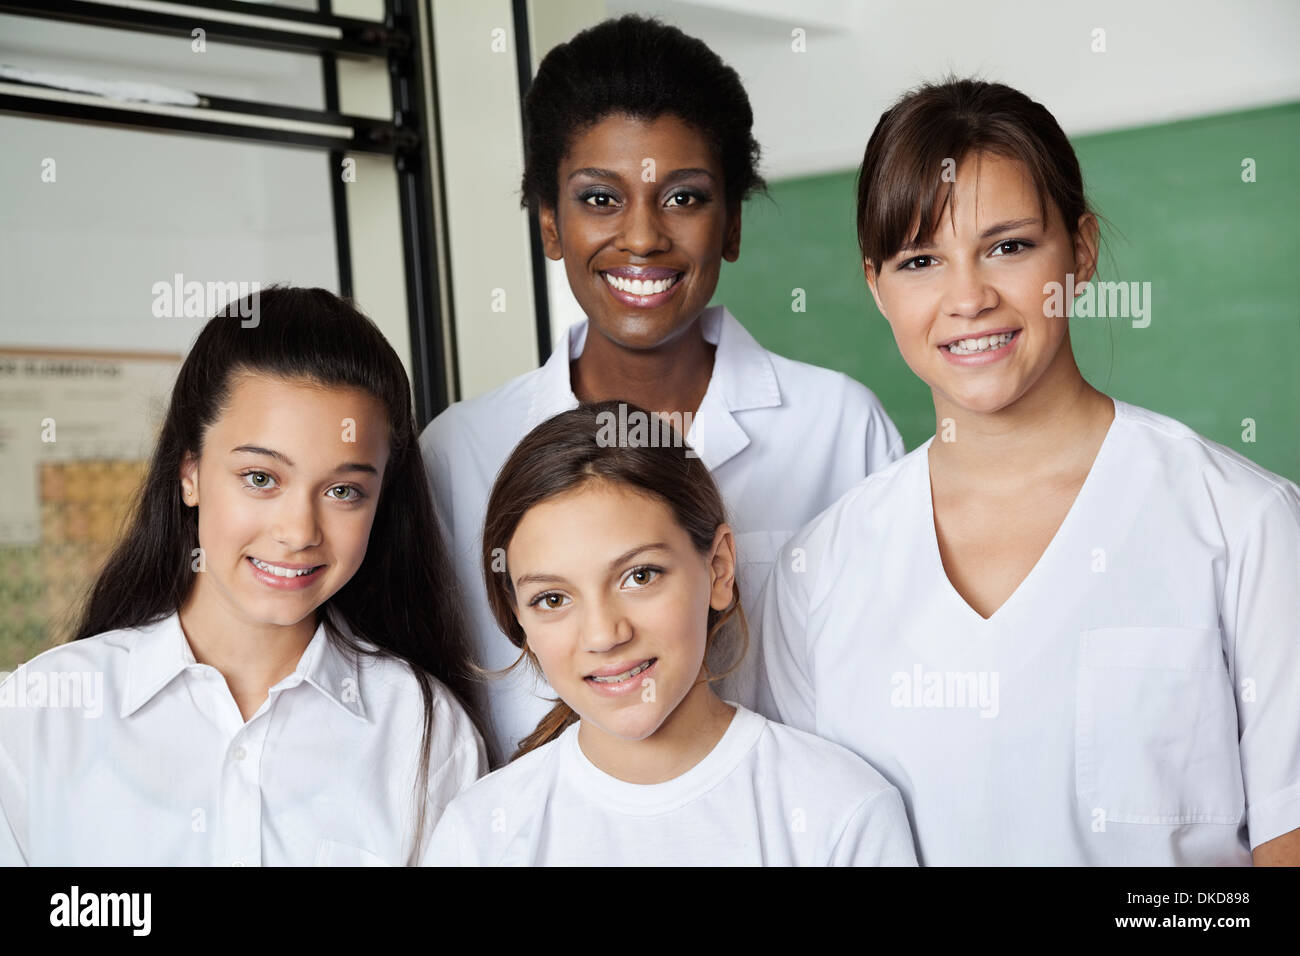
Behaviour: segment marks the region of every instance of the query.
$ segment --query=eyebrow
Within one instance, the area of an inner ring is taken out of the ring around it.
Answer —
[[[669,184],[702,175],[712,181],[716,181],[716,177],[708,169],[696,167],[687,167],[672,171],[659,182],[663,184]],[[598,179],[609,179],[622,180],[622,176],[617,171],[593,167],[584,167],[573,171],[567,179],[572,179],[579,176],[585,176]]]
[[[287,467],[294,468],[294,464],[288,457],[277,451],[259,446],[241,445],[231,449],[231,453],[243,453],[263,455],[270,457],[282,463]],[[334,473],[361,473],[378,475],[377,469],[368,463],[360,462],[346,462],[339,465],[334,469]]]
[[[612,570],[625,563],[632,558],[643,552],[654,550],[668,550],[667,544],[662,542],[656,542],[638,546],[626,552],[610,562],[608,567]],[[565,580],[562,576],[537,572],[523,575],[514,583],[517,590],[530,583],[560,583]]]
[[[1040,225],[1041,221],[1037,216],[1005,221],[991,226],[983,231],[978,238],[982,241],[1002,233],[1015,230],[1031,225]],[[926,248],[933,244],[927,240],[920,240],[904,244],[899,250],[900,253]]]

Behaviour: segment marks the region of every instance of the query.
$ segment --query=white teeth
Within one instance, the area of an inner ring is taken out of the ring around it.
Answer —
[[[651,295],[660,293],[665,291],[677,282],[680,276],[659,280],[626,279],[607,273],[601,273],[606,281],[616,289],[636,295]]]
[[[647,660],[641,664],[621,674],[605,677],[592,676],[590,679],[596,682],[609,683],[623,682],[640,673],[650,666],[653,661]]]
[[[984,336],[976,338],[967,338],[950,344],[947,348],[952,354],[961,355],[973,354],[999,348],[1007,344],[1014,336],[1015,332],[1007,332],[991,336]]]
[[[301,576],[312,573],[315,569],[311,568],[296,570],[289,569],[271,565],[254,558],[250,558],[253,564],[260,569],[266,572],[274,574],[278,576],[289,578]]]

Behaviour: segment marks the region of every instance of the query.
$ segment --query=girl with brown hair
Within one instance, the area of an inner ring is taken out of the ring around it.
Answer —
[[[743,657],[747,632],[736,579],[736,547],[719,492],[705,464],[680,441],[645,443],[615,435],[610,423],[646,413],[611,400],[561,413],[531,431],[507,460],[492,490],[483,535],[482,564],[490,605],[500,628],[561,697],[508,765],[478,782],[450,805],[433,836],[434,863],[484,865],[748,864],[753,865],[914,864],[911,837],[898,793],[870,767],[838,746],[778,724],[716,695],[712,685]]]
[[[1107,396],[1083,379],[1070,346],[1070,298],[1094,277],[1099,231],[1071,144],[1048,110],[1009,86],[951,79],[910,92],[882,116],[867,147],[859,178],[858,222],[865,277],[909,367],[933,392],[937,434],[906,457],[862,482],[793,538],[775,564],[762,603],[760,704],[764,713],[843,744],[879,768],[904,793],[923,864],[1239,864],[1300,861],[1300,643],[1296,639],[1300,608],[1300,488],[1172,419]]]

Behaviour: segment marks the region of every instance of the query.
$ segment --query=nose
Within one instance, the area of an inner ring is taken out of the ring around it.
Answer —
[[[633,628],[620,602],[615,599],[597,599],[590,603],[585,617],[582,638],[582,647],[585,651],[600,654],[613,650],[630,640],[633,635]]]
[[[956,318],[976,319],[985,312],[997,307],[1000,300],[995,288],[990,284],[977,266],[969,265],[965,267],[955,267],[949,271],[948,283],[944,290],[942,306],[945,315]]]
[[[321,537],[315,499],[308,492],[300,495],[285,494],[280,497],[270,532],[276,541],[290,551],[300,551],[320,544]]]
[[[621,230],[617,240],[619,249],[636,256],[645,257],[653,253],[667,251],[671,243],[664,230],[659,208],[655,202],[645,201],[630,201],[622,215]]]

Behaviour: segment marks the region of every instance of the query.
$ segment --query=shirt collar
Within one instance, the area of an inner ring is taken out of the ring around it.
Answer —
[[[688,439],[705,465],[712,470],[736,455],[749,444],[750,438],[732,413],[757,408],[775,407],[781,404],[780,388],[770,355],[731,314],[724,306],[713,306],[703,312],[700,319],[701,332],[706,341],[716,346],[714,367],[706,393],[694,418]],[[588,320],[584,319],[566,330],[565,337],[539,371],[526,423],[527,432],[552,416],[578,406],[579,402],[572,390],[568,364],[582,354],[588,330]]]
[[[127,718],[153,698],[185,670],[204,666],[197,662],[180,624],[178,613],[138,629],[138,634],[129,654],[126,689],[121,710],[121,717]],[[330,640],[322,622],[318,627],[293,672],[271,689],[281,692],[304,682],[315,688],[356,718],[367,720],[360,692],[359,662],[339,648]]]

